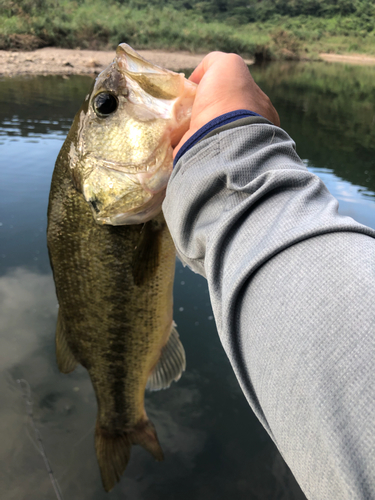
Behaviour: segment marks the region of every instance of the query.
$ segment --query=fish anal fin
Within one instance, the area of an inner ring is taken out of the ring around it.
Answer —
[[[140,422],[131,430],[127,432],[112,434],[101,427],[97,420],[95,434],[95,448],[103,485],[104,489],[108,492],[112,490],[121,477],[127,466],[130,456],[132,444],[138,444],[151,453],[152,456],[158,461],[163,460],[164,456],[157,437],[155,429],[151,421],[145,420]]]
[[[158,362],[148,379],[146,389],[153,391],[167,388],[171,385],[172,381],[178,381],[186,367],[185,351],[177,333],[174,322],[172,323],[171,332],[168,341],[163,348]]]
[[[159,264],[160,254],[160,250],[161,234],[165,227],[166,223],[157,219],[153,219],[145,223],[143,227],[136,247],[133,254],[133,261],[132,270],[134,282],[137,286],[141,286],[145,284],[154,277]]]
[[[60,308],[59,310],[57,319],[56,334],[56,355],[58,367],[61,372],[66,374],[71,372],[74,370],[78,363],[73,354],[67,342],[66,338],[64,322]]]

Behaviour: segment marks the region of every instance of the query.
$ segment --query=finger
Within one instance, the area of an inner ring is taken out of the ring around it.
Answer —
[[[215,51],[214,51],[205,56],[204,58],[195,69],[189,78],[189,80],[193,81],[194,83],[199,84],[203,76],[216,60],[224,54],[223,52]]]

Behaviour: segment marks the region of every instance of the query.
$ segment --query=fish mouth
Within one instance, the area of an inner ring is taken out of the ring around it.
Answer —
[[[168,168],[160,168],[155,172],[147,172],[147,168],[137,173],[131,173],[100,166],[94,167],[82,184],[82,192],[85,199],[90,205],[94,219],[98,224],[119,225],[127,225],[140,224],[152,219],[160,212],[162,203],[165,197],[166,188],[172,168],[168,164]]]

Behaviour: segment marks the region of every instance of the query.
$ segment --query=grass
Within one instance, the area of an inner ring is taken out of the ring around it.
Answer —
[[[316,58],[317,54],[322,51],[339,53],[348,52],[358,52],[375,54],[375,33],[371,30],[374,22],[353,17],[316,18],[305,16],[291,18],[274,16],[271,21],[240,24],[234,20],[206,22],[202,15],[192,10],[178,11],[167,5],[161,8],[151,5],[139,8],[130,4],[122,5],[115,1],[89,0],[20,0],[16,2],[12,0],[0,0],[0,49],[32,49],[38,46],[55,46],[71,48],[112,49],[120,42],[126,42],[137,48],[147,48],[204,52],[212,50],[220,50],[268,59],[287,59]]]

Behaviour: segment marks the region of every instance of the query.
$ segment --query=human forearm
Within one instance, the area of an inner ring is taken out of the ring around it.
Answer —
[[[364,334],[375,322],[372,312],[375,298],[370,254],[375,257],[373,231],[337,213],[337,203],[317,177],[309,173],[295,153],[291,139],[278,127],[255,124],[230,130],[200,142],[183,156],[172,175],[164,205],[164,212],[182,260],[194,270],[206,276],[220,337],[249,403],[270,433],[310,499],[366,499],[374,495],[373,470],[364,478],[358,479],[369,464],[375,461],[372,441],[365,435],[375,431],[371,420],[363,428],[361,419],[369,418],[374,410],[370,403],[374,388],[371,360],[374,354],[373,337]],[[348,405],[347,399],[353,398],[353,386],[361,396]],[[352,377],[366,369],[369,376]],[[359,346],[355,358],[350,359],[355,346]],[[367,407],[368,413],[357,413]]]

